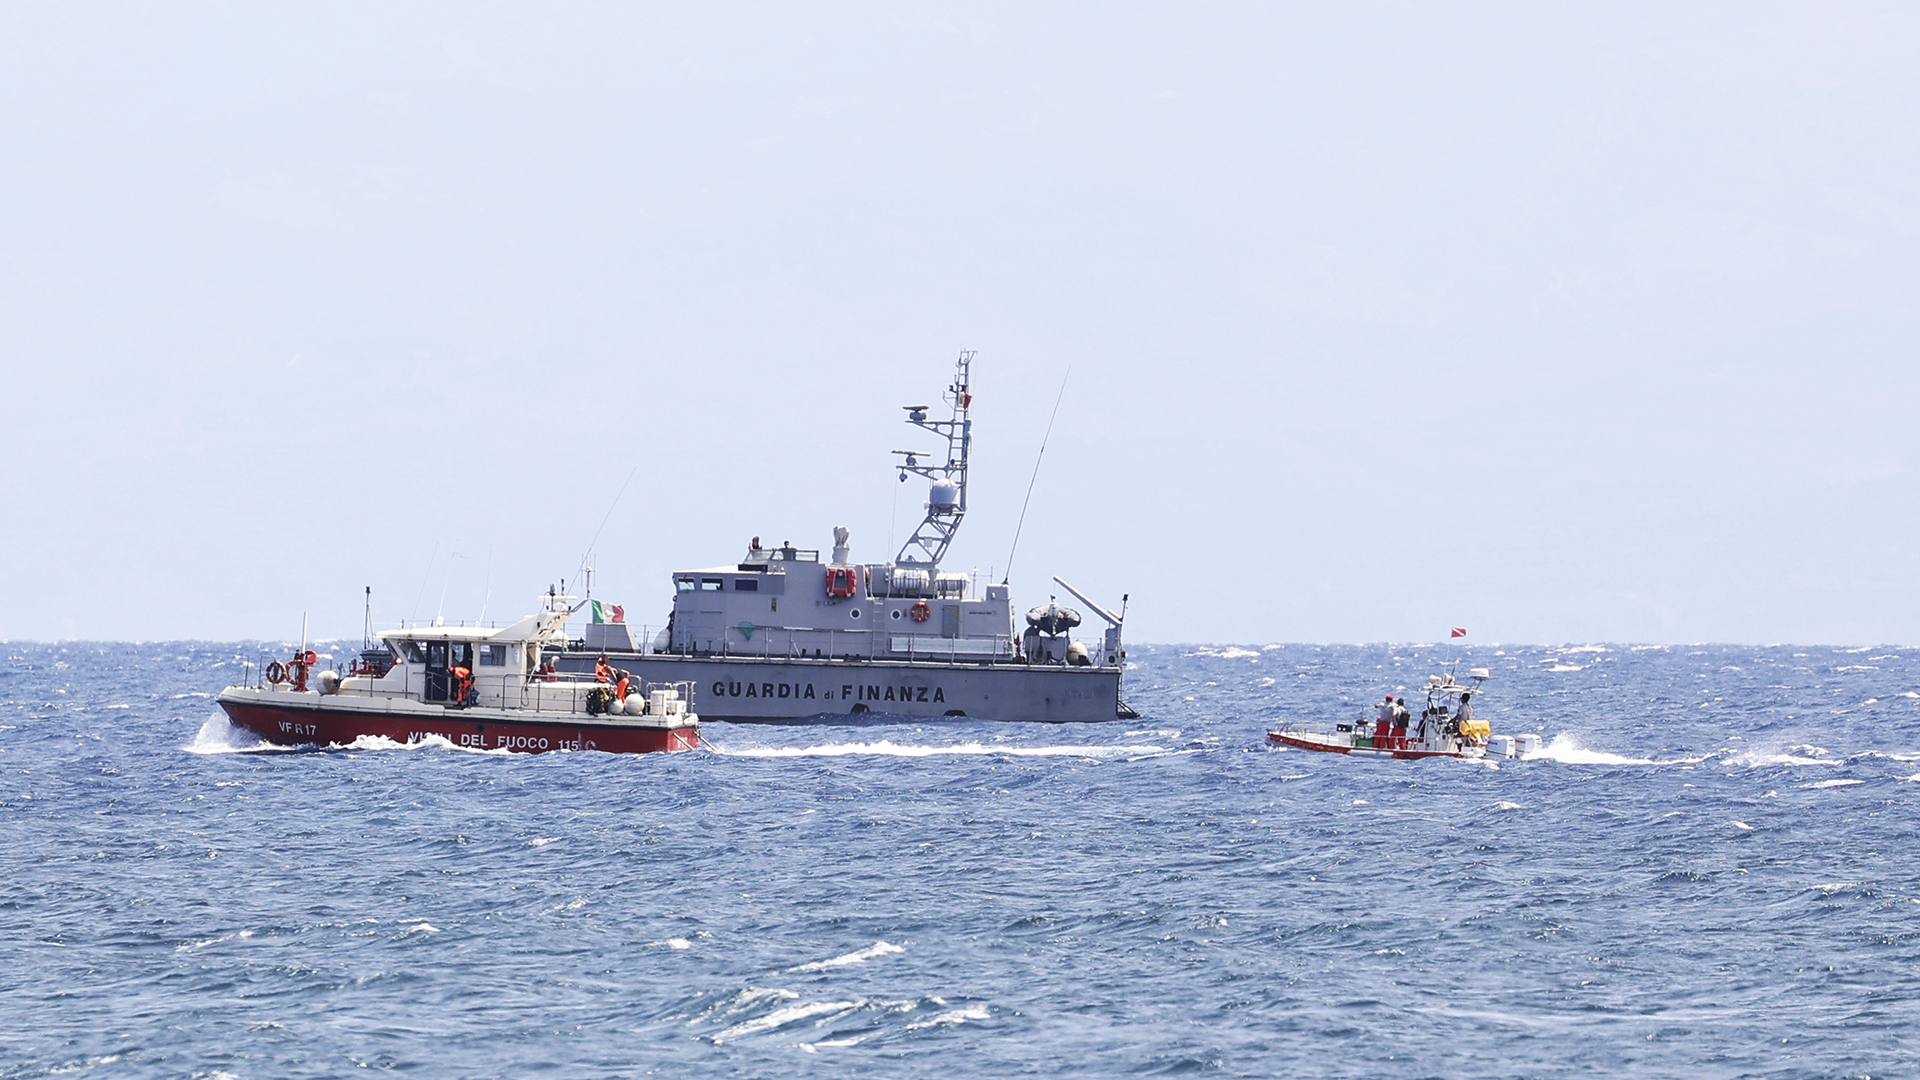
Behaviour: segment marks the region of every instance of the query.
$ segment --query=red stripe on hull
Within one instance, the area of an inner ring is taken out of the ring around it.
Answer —
[[[345,745],[362,736],[384,737],[398,743],[420,742],[432,734],[462,747],[532,753],[562,750],[593,750],[616,753],[672,752],[698,748],[698,728],[641,728],[606,724],[478,719],[451,714],[443,718],[338,712],[313,707],[289,707],[220,700],[233,725],[282,746]]]
[[[1293,737],[1284,732],[1270,732],[1267,737],[1270,741],[1294,748],[1311,751],[1386,757],[1404,760],[1414,760],[1435,757],[1459,758],[1465,756],[1456,752],[1434,751],[1386,750],[1331,745],[1321,742]]]

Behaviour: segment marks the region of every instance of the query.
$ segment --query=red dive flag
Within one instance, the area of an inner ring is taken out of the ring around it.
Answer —
[[[1456,627],[1452,629],[1450,637],[1455,638],[1459,638],[1467,635],[1467,630],[1464,628]]]

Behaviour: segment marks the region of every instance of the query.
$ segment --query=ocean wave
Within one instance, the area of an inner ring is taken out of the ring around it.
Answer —
[[[1782,750],[1760,749],[1751,749],[1728,753],[1721,759],[1725,764],[1749,767],[1790,766],[1838,766],[1845,763],[1844,759],[1828,757],[1826,749],[1805,745],[1799,745]]]
[[[712,1043],[719,1044],[753,1035],[767,1033],[800,1021],[821,1017],[832,1018],[846,1014],[859,1008],[864,1002],[856,1001],[799,1002],[779,1008],[768,1014],[727,1028],[711,1037]]]
[[[1005,755],[1027,757],[1068,757],[1094,759],[1117,757],[1134,758],[1174,753],[1170,748],[1147,745],[1122,745],[1100,746],[1076,745],[1031,747],[1015,746],[991,746],[977,742],[942,745],[904,745],[883,739],[876,742],[837,743],[800,747],[769,747],[727,748],[708,742],[706,748],[717,755],[733,757],[764,758],[830,757],[868,755],[902,757],[967,756]]]
[[[1700,757],[1662,760],[1624,755],[1589,749],[1572,734],[1563,733],[1555,736],[1538,751],[1524,756],[1525,761],[1548,761],[1577,765],[1656,765],[1693,764],[1707,759]]]
[[[906,1030],[918,1030],[936,1027],[953,1026],[972,1021],[988,1020],[991,1014],[987,1006],[977,1004],[940,1013],[922,1020],[911,1022],[906,1025]]]
[[[789,974],[824,971],[863,962],[883,956],[904,953],[904,948],[882,940],[868,947],[824,960],[808,963],[785,969],[782,973]]]

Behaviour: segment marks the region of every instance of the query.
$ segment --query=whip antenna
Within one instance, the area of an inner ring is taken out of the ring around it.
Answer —
[[[582,556],[578,570],[582,572],[591,572],[587,565],[591,558],[598,539],[619,503],[632,479],[637,473],[639,464],[637,461],[619,490]],[[591,582],[589,577],[588,581],[589,591]]]
[[[1070,364],[1063,376],[1062,383],[1036,458],[1036,462],[1025,497],[1010,550],[1007,575],[1003,577],[1003,585],[1009,581],[1015,553],[1032,493],[1050,435],[1071,371]]]

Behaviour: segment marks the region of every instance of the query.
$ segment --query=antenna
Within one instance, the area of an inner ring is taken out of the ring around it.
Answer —
[[[1063,376],[1062,384],[1038,453],[1036,457],[1036,462],[1027,491],[1010,550],[1007,575],[1003,577],[1002,584],[1006,584],[1010,579],[1012,565],[1028,506],[1054,422],[1060,405],[1071,369],[1070,364]]]
[[[450,554],[449,573],[443,581],[443,588],[439,603],[436,611],[435,624],[439,626],[444,620],[444,600],[450,586],[452,565],[452,560],[462,557],[460,553],[453,550]]]
[[[609,508],[583,554],[579,568],[586,571],[588,575],[588,596],[591,589],[591,568],[587,566],[592,557],[598,539],[619,503],[624,493],[640,466],[637,461],[610,504]]]
[[[925,563],[938,567],[966,512],[967,475],[971,436],[970,405],[970,364],[976,351],[963,349],[957,362],[953,381],[942,397],[952,405],[951,419],[942,421],[928,420],[928,404],[905,405],[908,423],[947,440],[946,460],[940,464],[919,462],[934,455],[916,451],[893,451],[905,460],[898,468],[903,481],[910,472],[932,481],[923,521],[895,556],[895,562]]]
[[[437,557],[438,542],[437,541],[430,555],[428,566],[423,574],[421,585],[416,597],[416,601],[411,612],[409,622],[417,623],[417,614],[419,605],[424,596],[424,591],[430,579],[431,571]]]
[[[493,548],[490,543],[488,557],[485,592],[483,599],[483,604],[477,625],[484,625],[487,608],[490,604],[491,586],[491,565],[493,553]]]
[[[370,612],[371,596],[371,585],[365,587],[365,608],[363,630],[363,652],[370,648],[371,634],[370,630],[371,624]]]

